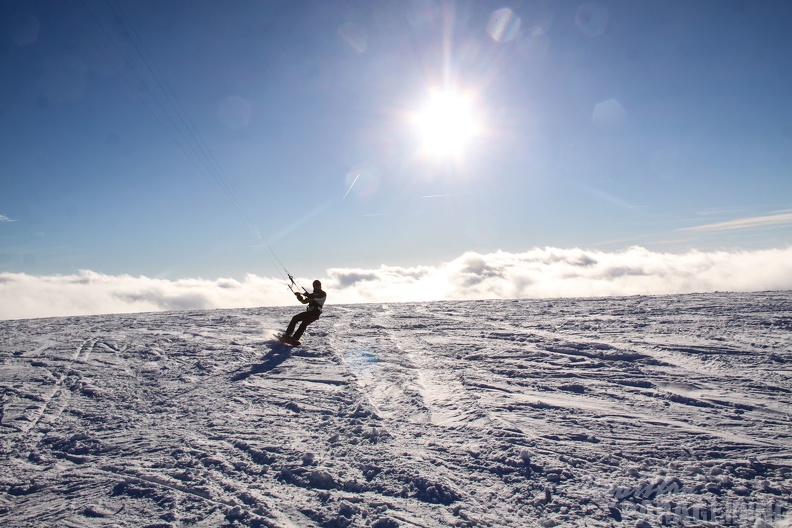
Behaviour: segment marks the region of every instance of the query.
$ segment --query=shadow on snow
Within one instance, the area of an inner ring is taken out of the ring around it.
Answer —
[[[246,379],[253,375],[263,373],[270,372],[290,357],[291,352],[289,347],[278,345],[268,345],[272,348],[263,357],[261,363],[253,365],[248,371],[238,373],[232,377],[232,381],[241,381]]]

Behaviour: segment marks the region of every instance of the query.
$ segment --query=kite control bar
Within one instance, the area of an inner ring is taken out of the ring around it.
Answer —
[[[293,277],[290,273],[287,272],[287,275],[290,281],[290,283],[288,286],[292,293],[296,293],[293,287],[300,288],[300,287],[295,281]],[[307,294],[310,293],[303,287],[302,286],[302,290]]]

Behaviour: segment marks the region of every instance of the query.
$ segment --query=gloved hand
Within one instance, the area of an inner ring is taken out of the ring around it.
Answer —
[[[299,292],[294,292],[294,293],[298,300],[302,301],[302,294]]]

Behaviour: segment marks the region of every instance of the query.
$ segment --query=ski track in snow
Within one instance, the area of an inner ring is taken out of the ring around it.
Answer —
[[[295,309],[271,308],[78,317],[0,322],[0,404],[0,525],[6,527],[205,526],[330,527],[463,526],[788,526],[792,481],[792,292],[566,300],[492,301],[333,306],[307,332],[301,347],[287,348],[272,341],[272,332],[285,326]]]

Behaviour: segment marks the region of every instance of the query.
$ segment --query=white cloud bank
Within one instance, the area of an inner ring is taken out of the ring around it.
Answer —
[[[22,273],[0,273],[0,319],[14,319],[58,316],[179,310],[261,306],[271,304],[285,304],[293,298],[282,280],[247,275],[242,282],[232,279],[183,279],[174,281],[125,275],[117,276],[105,275],[86,270],[73,275],[34,276]]]
[[[665,294],[718,291],[792,290],[792,248],[727,252],[656,253],[638,246],[623,251],[610,253],[578,249],[541,248],[522,253],[497,252],[486,254],[468,252],[456,259],[439,265],[407,268],[383,266],[377,269],[329,269],[322,279],[331,304],[506,298],[584,297]],[[248,275],[241,281],[230,279],[186,279],[174,281],[141,277],[103,275],[89,271],[82,271],[75,275],[35,276],[19,273],[0,273],[0,319],[10,319],[89,314],[288,305],[295,302],[283,280]],[[308,287],[314,276],[297,281]]]

